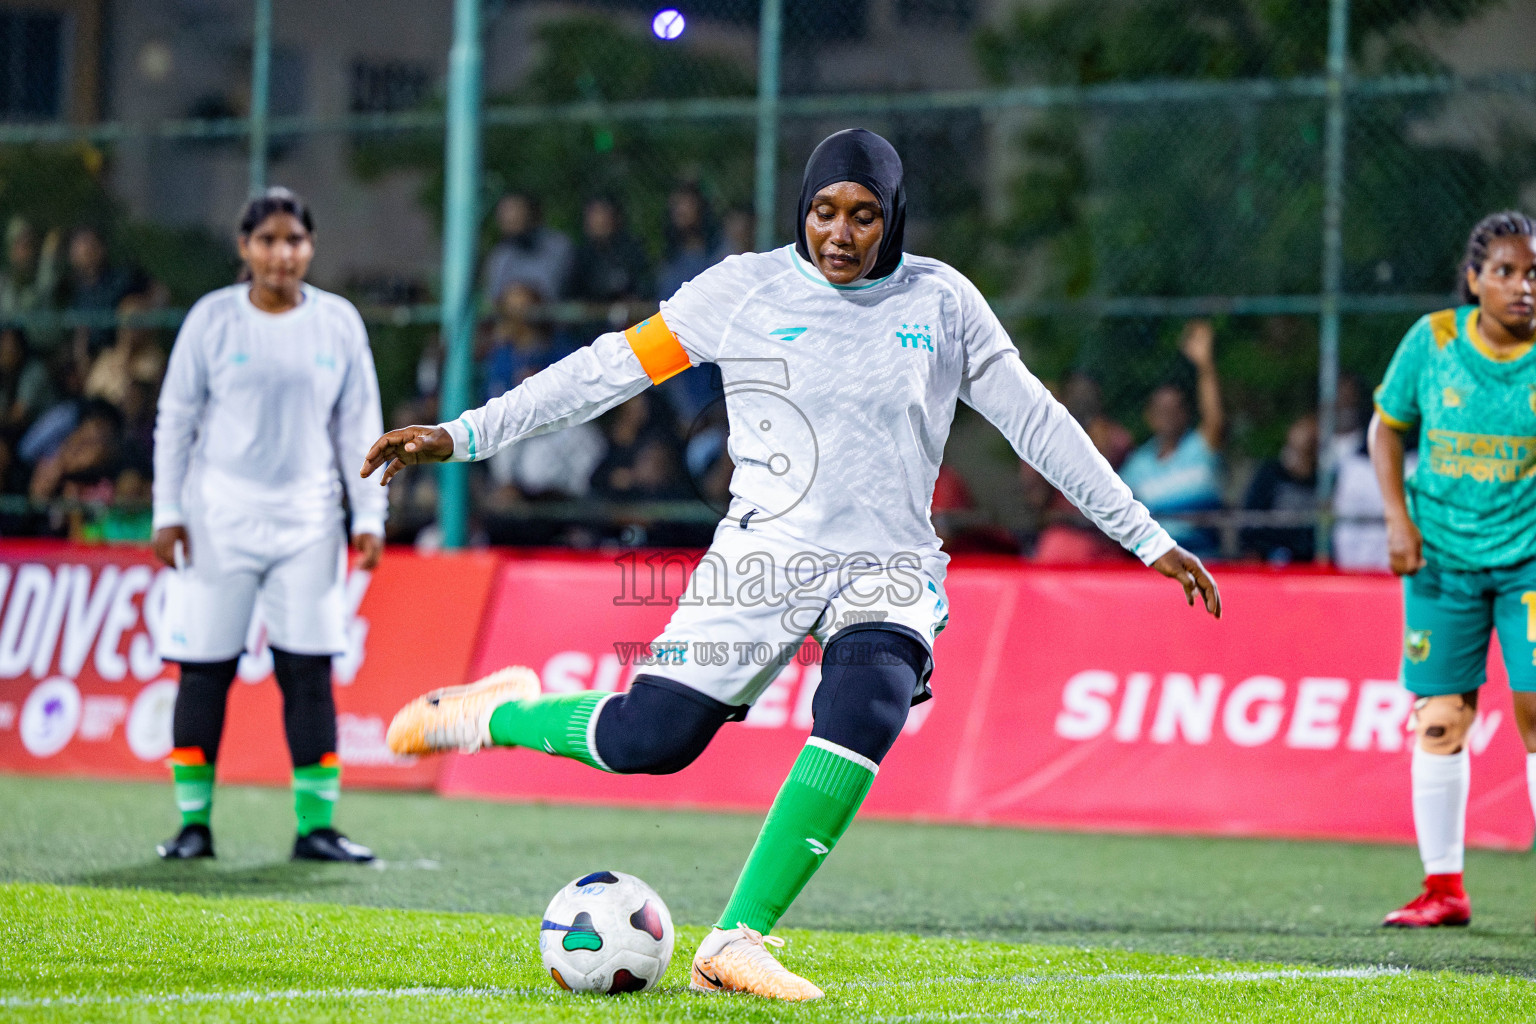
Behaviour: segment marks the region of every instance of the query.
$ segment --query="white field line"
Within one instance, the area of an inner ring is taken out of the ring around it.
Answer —
[[[1026,974],[996,977],[956,976],[885,981],[850,982],[832,986],[840,988],[916,987],[941,984],[1003,984],[1036,985],[1069,982],[1175,982],[1217,984],[1228,984],[1271,981],[1349,979],[1371,979],[1406,975],[1412,973],[1409,969],[1384,966],[1370,967],[1323,969],[1284,969],[1261,971],[1181,972],[1130,972]]]
[[[81,1006],[187,1004],[228,1004],[345,999],[394,999],[424,997],[466,999],[515,997],[549,994],[545,989],[482,987],[402,987],[398,988],[364,988],[296,989],[265,991],[156,993],[116,996],[0,997],[0,1008],[15,1009]]]
[[[552,989],[485,987],[403,987],[377,988],[292,989],[268,991],[152,993],[118,996],[0,997],[0,1008],[15,1009],[81,1006],[127,1005],[229,1004],[346,999],[397,999],[422,997],[460,999],[504,998],[553,995]],[[852,982],[830,987],[841,988],[911,987],[936,984],[1004,984],[1037,985],[1064,982],[1172,982],[1228,984],[1248,982],[1378,978],[1410,974],[1407,970],[1387,966],[1337,969],[1162,973],[1114,972],[1099,974],[1049,974],[1000,977],[956,977],[884,982]],[[993,1014],[940,1013],[871,1018],[889,1022],[964,1020],[997,1015]],[[1029,1016],[1030,1012],[1022,1011],[1007,1016]]]

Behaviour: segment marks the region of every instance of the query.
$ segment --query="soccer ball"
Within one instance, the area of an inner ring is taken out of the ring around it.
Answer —
[[[543,963],[557,985],[568,991],[613,994],[640,991],[653,986],[666,971],[673,951],[675,935],[669,911],[657,893],[641,879],[620,872],[598,871],[577,879],[558,891],[546,909],[540,930],[539,945]]]

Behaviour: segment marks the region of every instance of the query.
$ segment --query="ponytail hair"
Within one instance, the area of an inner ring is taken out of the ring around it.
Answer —
[[[261,223],[274,214],[285,213],[294,216],[311,235],[314,231],[313,219],[307,205],[301,197],[289,189],[279,186],[267,188],[262,194],[251,198],[244,208],[238,223],[238,235],[243,238],[249,237]]]
[[[1477,304],[1478,298],[1469,285],[1467,279],[1469,269],[1475,275],[1480,274],[1487,256],[1489,247],[1494,239],[1509,237],[1536,237],[1536,224],[1531,217],[1519,211],[1508,210],[1487,216],[1475,225],[1469,237],[1464,258],[1459,267],[1458,288],[1463,304]]]

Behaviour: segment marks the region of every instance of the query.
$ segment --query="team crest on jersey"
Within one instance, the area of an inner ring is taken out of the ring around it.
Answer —
[[[930,326],[926,324],[909,324],[903,323],[895,333],[897,339],[903,348],[911,348],[917,350],[935,351]]]
[[[1463,404],[1463,400],[1461,395],[1453,387],[1447,386],[1443,389],[1442,398],[1442,404],[1444,408],[1460,408]]]
[[[1431,630],[1415,630],[1409,629],[1406,634],[1404,644],[1404,652],[1407,659],[1414,664],[1422,664],[1429,655],[1431,647],[1430,640]]]

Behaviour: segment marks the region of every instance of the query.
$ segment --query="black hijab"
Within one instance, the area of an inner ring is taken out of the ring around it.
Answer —
[[[871,280],[883,278],[898,268],[902,257],[905,214],[905,197],[902,185],[903,171],[899,156],[889,142],[862,127],[838,132],[824,139],[813,152],[806,165],[798,207],[796,250],[801,257],[814,264],[805,232],[805,223],[813,198],[823,188],[836,182],[849,181],[863,185],[875,194],[881,206],[884,228],[876,263],[867,276]]]

